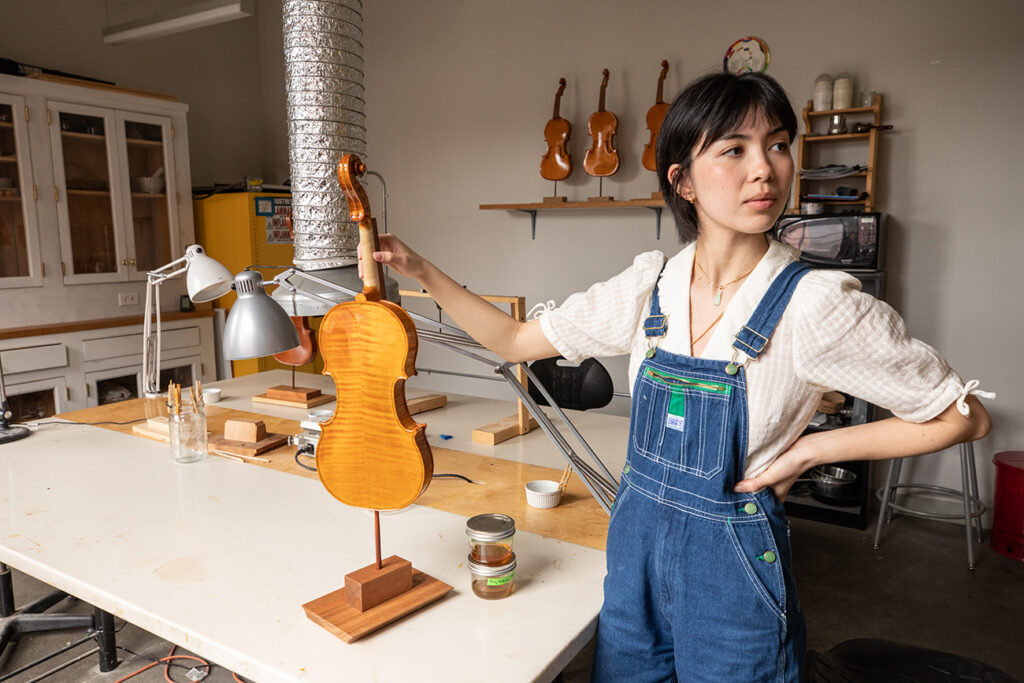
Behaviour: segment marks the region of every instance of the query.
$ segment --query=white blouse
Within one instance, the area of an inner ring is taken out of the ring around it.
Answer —
[[[756,476],[799,437],[814,413],[824,391],[840,390],[892,411],[894,415],[910,422],[924,422],[938,415],[955,401],[965,413],[964,396],[975,391],[976,381],[965,387],[962,379],[931,346],[910,337],[903,319],[887,304],[861,291],[859,280],[841,271],[816,270],[803,277],[763,354],[746,364],[749,425],[746,476]],[[649,344],[641,326],[649,311],[652,292],[665,258],[660,251],[638,254],[632,266],[613,278],[569,297],[561,306],[541,316],[542,331],[563,357],[576,362],[588,357],[630,354],[629,379],[631,388]],[[747,321],[776,276],[800,254],[794,249],[772,240],[769,249],[732,298],[700,358],[731,360],[734,336]],[[659,287],[660,307],[668,317],[668,330],[658,349],[690,356],[689,292],[695,247],[692,243],[667,262]]]

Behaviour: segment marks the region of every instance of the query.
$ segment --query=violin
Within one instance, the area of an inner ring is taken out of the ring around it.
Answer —
[[[661,71],[658,80],[656,102],[649,110],[646,116],[647,127],[650,132],[650,141],[644,145],[642,156],[642,165],[649,170],[657,172],[656,161],[656,142],[661,125],[670,105],[663,101],[663,86],[669,67],[667,60],[662,60],[661,65]]]
[[[302,366],[309,362],[315,357],[317,350],[317,345],[307,316],[289,316],[299,336],[300,346],[272,355],[275,359],[282,364],[294,366]]]
[[[375,510],[396,510],[410,505],[428,487],[433,471],[432,454],[425,435],[425,425],[412,420],[404,395],[405,379],[414,374],[418,343],[415,325],[403,308],[383,298],[384,282],[383,266],[371,257],[379,246],[375,220],[370,215],[368,198],[357,178],[367,170],[357,155],[347,153],[338,166],[338,179],[348,204],[350,218],[360,226],[359,251],[363,266],[364,289],[354,300],[338,304],[325,315],[320,327],[319,342],[325,366],[323,373],[332,377],[338,393],[335,414],[323,425],[316,451],[318,476],[329,493],[345,504]]]
[[[617,131],[618,120],[615,114],[605,110],[605,94],[609,78],[609,70],[604,68],[601,86],[598,111],[591,115],[588,121],[588,129],[593,140],[591,148],[586,152],[583,164],[585,171],[592,176],[609,176],[615,173],[619,167],[619,156],[613,145],[613,139]]]
[[[566,87],[566,82],[565,78],[559,78],[559,88],[555,96],[553,115],[545,127],[544,134],[548,148],[541,161],[540,170],[542,177],[548,180],[557,181],[565,179],[572,173],[572,160],[566,147],[571,134],[571,123],[559,115],[560,101]]]

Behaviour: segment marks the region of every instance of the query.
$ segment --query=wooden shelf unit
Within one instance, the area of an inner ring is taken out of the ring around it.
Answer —
[[[482,204],[478,206],[482,210],[500,210],[524,212],[531,216],[531,238],[535,240],[536,230],[536,216],[538,211],[559,210],[627,209],[634,208],[645,208],[656,212],[656,235],[660,240],[661,228],[661,213],[665,206],[664,199],[646,198],[627,200],[596,200],[576,201],[493,204]]]
[[[805,133],[798,136],[797,174],[794,180],[792,208],[789,213],[799,213],[802,195],[809,194],[808,186],[812,184],[832,183],[833,188],[837,182],[853,178],[864,178],[864,190],[867,194],[866,199],[858,201],[822,201],[828,206],[862,206],[865,212],[876,210],[877,161],[878,157],[878,138],[880,131],[876,127],[865,133],[851,133],[831,135],[813,134],[812,121],[839,115],[857,118],[871,117],[873,126],[882,126],[881,116],[883,96],[876,93],[873,105],[869,107],[857,107],[835,110],[813,111],[813,101],[808,101],[803,113],[804,127]],[[812,156],[811,145],[818,143],[834,143],[843,141],[854,143],[868,141],[867,161],[867,171],[834,179],[827,178],[805,179],[800,176],[799,169],[807,168],[809,160]],[[852,127],[853,122],[847,120],[847,126]]]

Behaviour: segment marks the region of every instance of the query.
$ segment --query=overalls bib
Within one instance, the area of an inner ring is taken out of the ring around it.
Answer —
[[[594,663],[594,681],[705,681],[717,683],[797,682],[805,645],[804,625],[792,578],[788,527],[782,505],[768,488],[752,494],[733,492],[734,485],[743,478],[748,438],[748,417],[744,366],[764,350],[800,278],[810,270],[802,264],[792,263],[775,279],[732,346],[751,360],[729,362],[678,355],[656,349],[656,342],[667,330],[656,283],[645,328],[652,345],[634,383],[627,460],[611,517],[607,543],[607,568]]]

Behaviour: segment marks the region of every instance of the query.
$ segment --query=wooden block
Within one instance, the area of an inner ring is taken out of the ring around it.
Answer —
[[[445,406],[447,403],[447,399],[446,395],[440,394],[431,394],[406,400],[407,407],[410,415],[428,411],[436,408]]]
[[[567,203],[567,196],[552,196],[550,197],[544,197],[542,202],[546,204],[550,204]]]
[[[258,403],[265,403],[306,409],[323,404],[331,402],[335,400],[335,395],[323,394],[307,400],[296,400],[272,398],[265,394],[252,396],[252,401]]]
[[[257,443],[267,437],[267,432],[265,424],[262,420],[242,418],[233,418],[225,421],[225,429],[224,438],[230,441],[237,441],[245,443]]]
[[[150,431],[159,432],[165,435],[169,435],[169,422],[167,417],[150,417],[146,422],[146,426]]]
[[[651,199],[656,200],[663,200],[664,198],[663,194],[659,191],[656,191],[651,193]]]
[[[250,456],[254,456],[287,444],[287,435],[270,433],[263,440],[253,443],[230,440],[220,435],[208,437],[208,446],[210,450],[219,450],[229,453]]]
[[[346,602],[361,613],[383,603],[412,588],[412,567],[409,561],[394,555],[383,560],[381,570],[374,563],[345,575]]]
[[[610,196],[599,196],[595,197],[588,197],[588,201],[595,202],[609,202],[614,201],[614,197]]]
[[[283,400],[298,401],[307,401],[321,395],[321,389],[302,387],[291,387],[287,385],[279,385],[277,386],[268,388],[266,392],[267,397]]]
[[[345,642],[350,643],[439,599],[451,591],[452,587],[445,583],[413,568],[411,589],[386,602],[362,612],[357,610],[347,603],[345,588],[339,589],[303,605],[308,618]]]
[[[497,444],[525,433],[520,430],[518,415],[512,415],[496,422],[475,429],[472,433],[472,442],[490,445]],[[530,417],[528,432],[538,426],[536,420]]]

